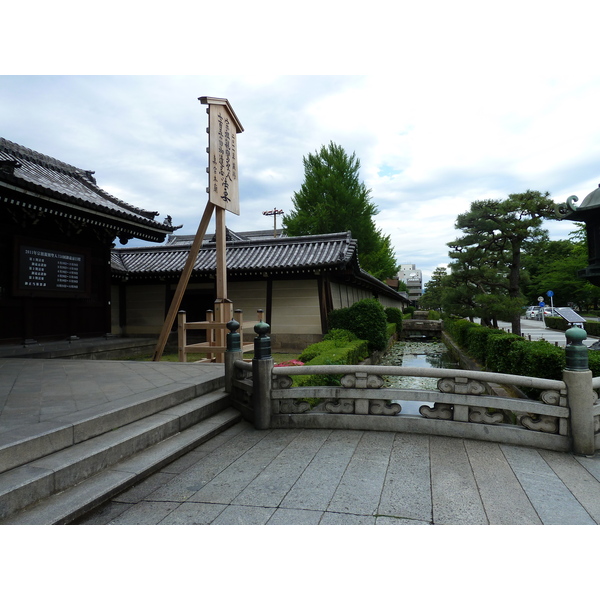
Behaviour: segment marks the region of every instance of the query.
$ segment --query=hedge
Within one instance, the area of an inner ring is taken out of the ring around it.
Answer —
[[[518,335],[506,333],[500,330],[488,328],[463,319],[449,319],[444,322],[445,331],[467,354],[475,359],[489,371],[559,380],[562,379],[562,372],[566,365],[565,349],[554,345],[544,340],[528,341]],[[588,351],[589,367],[594,377],[600,376],[600,351]]]
[[[368,341],[357,339],[352,340],[345,336],[337,334],[333,339],[328,339],[308,346],[299,357],[300,361],[304,362],[305,366],[318,365],[356,365],[369,356]],[[295,386],[323,386],[340,385],[340,375],[299,375],[291,377]],[[352,336],[352,332],[344,332]]]
[[[560,317],[546,317],[545,322],[547,327],[561,331],[565,331],[569,329],[571,325],[564,319]],[[590,336],[600,337],[600,322],[587,321],[584,325],[585,330]]]

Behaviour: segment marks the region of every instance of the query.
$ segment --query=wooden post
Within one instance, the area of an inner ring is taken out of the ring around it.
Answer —
[[[185,348],[187,344],[187,334],[185,326],[186,324],[186,311],[178,311],[178,358],[179,362],[187,362],[187,358]]]
[[[209,202],[207,204],[193,243],[188,256],[166,318],[153,356],[153,361],[160,361],[176,315],[178,311],[196,260],[197,256],[214,210],[215,206]]]

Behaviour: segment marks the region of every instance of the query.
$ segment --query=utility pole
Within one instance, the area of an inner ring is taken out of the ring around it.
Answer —
[[[272,211],[265,211],[264,210],[263,215],[268,216],[273,216],[274,218],[274,237],[276,237],[277,223],[276,224],[277,216],[278,215],[283,215],[285,211],[274,208]]]

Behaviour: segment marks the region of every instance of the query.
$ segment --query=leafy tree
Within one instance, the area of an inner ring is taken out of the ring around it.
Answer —
[[[521,251],[525,242],[546,235],[541,226],[544,218],[553,218],[554,205],[549,193],[528,190],[524,193],[509,195],[506,200],[483,200],[473,202],[469,211],[458,216],[455,227],[464,231],[463,236],[448,244],[451,249],[449,255],[454,261],[451,266],[455,282],[463,287],[463,298],[470,294],[468,309],[486,320],[496,317],[511,321],[513,333],[520,334],[520,310],[525,300],[521,291],[521,278],[522,274]]]
[[[322,234],[343,231],[351,231],[353,236],[358,242],[358,257],[362,268],[381,280],[396,274],[397,268],[390,238],[376,228],[373,218],[379,212],[371,199],[371,192],[359,178],[360,162],[354,152],[350,157],[342,147],[330,141],[329,146],[322,146],[320,150],[303,158],[305,179],[299,191],[294,193],[292,199],[295,208],[283,217],[283,225],[289,236]]]
[[[437,267],[432,274],[430,280],[425,283],[423,295],[419,298],[419,308],[440,309],[442,306],[442,293],[443,295],[445,281],[448,276],[447,269],[444,267]]]
[[[551,241],[546,239],[535,244],[531,244],[523,258],[523,264],[529,274],[529,281],[523,288],[530,303],[537,302],[536,298],[550,290],[554,291],[553,302],[554,306],[566,306],[572,303],[584,310],[592,305],[596,307],[600,298],[600,288],[579,277],[576,273],[586,267],[588,259],[585,232],[580,229],[571,234],[568,240]]]

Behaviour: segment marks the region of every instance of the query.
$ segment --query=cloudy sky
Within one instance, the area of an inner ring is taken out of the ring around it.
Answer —
[[[44,4],[27,28],[31,49],[23,41],[20,28],[7,34],[20,42],[21,54],[4,55],[0,87],[0,136],[81,168],[93,170],[99,185],[125,202],[172,216],[181,233],[194,234],[206,202],[207,114],[197,98],[204,95],[228,98],[245,131],[238,136],[241,215],[227,214],[227,226],[236,231],[272,228],[273,220],[261,213],[274,208],[291,211],[293,194],[304,180],[302,157],[333,141],[361,159],[361,175],[380,211],[375,222],[392,240],[398,263],[414,263],[428,277],[437,266],[448,264],[447,244],[461,233],[454,229],[455,218],[475,201],[530,190],[549,191],[558,202],[575,193],[581,200],[600,183],[600,73],[597,26],[588,2],[530,2],[478,3],[457,1],[422,4],[370,2],[368,10],[339,12],[331,2],[306,2],[302,11],[276,15],[274,2],[238,4],[226,35],[175,0],[168,15],[123,11],[135,3],[107,3],[106,8],[120,6],[123,17],[116,25],[110,10],[97,11],[66,25]],[[572,222],[547,224],[554,238],[567,238]]]

